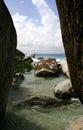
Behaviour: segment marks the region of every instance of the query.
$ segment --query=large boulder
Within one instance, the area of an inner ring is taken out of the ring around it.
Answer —
[[[3,0],[0,0],[0,119],[4,116],[6,109],[7,102],[8,96],[9,91],[11,86],[12,80],[13,69],[14,57],[16,48],[17,38],[16,33],[12,19],[8,10]]]
[[[37,76],[44,77],[57,76],[58,76],[58,68],[57,64],[56,59],[52,58],[47,58],[49,59],[42,59],[36,64],[34,69],[36,77]]]
[[[62,36],[63,43],[67,59],[68,65],[69,70],[72,83],[73,87],[75,92],[82,104],[83,104],[83,39],[82,35],[83,29],[83,0],[56,0],[56,3],[58,10],[60,21]]]
[[[22,63],[23,62],[27,61],[28,63],[32,63],[33,61],[34,56],[35,58],[35,53],[24,54],[23,52],[17,49],[16,48],[15,60]]]
[[[33,61],[34,56],[35,58],[35,53],[28,53],[30,54],[26,54],[25,57],[21,60],[24,61],[28,61],[30,63],[34,62]]]
[[[38,105],[45,106],[51,105],[49,106],[53,105],[57,107],[57,106],[61,106],[61,105],[65,104],[64,101],[58,100],[55,98],[48,96],[40,95],[36,95],[38,96],[33,96],[24,101],[18,103],[17,102],[16,107],[20,108],[18,107],[24,107],[29,105],[32,106],[38,106],[36,105],[40,106]]]
[[[83,117],[81,117],[71,123],[67,128],[64,129],[67,130],[83,130]]]
[[[16,48],[15,59],[18,59],[19,62],[22,61],[22,60],[25,56],[25,54],[19,50],[17,49]]]
[[[35,57],[35,53],[30,53],[25,55],[26,59],[28,57],[33,57],[34,58]]]
[[[54,92],[55,97],[63,99],[69,99],[75,97],[76,97],[76,96],[72,87],[72,85],[70,79],[67,79],[67,80],[60,82],[56,87],[55,85]]]
[[[66,75],[67,78],[70,78],[68,67],[67,62],[67,60],[65,59],[62,60],[58,63],[62,66],[60,68],[62,73]]]

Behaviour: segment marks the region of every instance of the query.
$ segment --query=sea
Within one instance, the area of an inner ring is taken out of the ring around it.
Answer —
[[[47,105],[43,107],[44,106],[34,104],[33,102],[31,106],[29,106],[27,102],[31,97],[44,96],[55,98],[54,93],[54,89],[57,84],[67,79],[65,75],[61,74],[60,73],[58,77],[36,77],[34,74],[34,70],[30,72],[24,74],[25,79],[15,88],[12,88],[11,92],[10,93],[8,101],[7,114],[6,121],[7,119],[6,125],[2,125],[4,126],[2,127],[6,127],[2,129],[7,129],[11,128],[13,130],[18,130],[16,129],[23,130],[60,130],[65,129],[66,126],[71,122],[76,119],[82,116],[83,114],[83,105],[81,105],[79,101],[77,101],[70,103],[66,103],[62,105],[60,103],[57,107],[57,105]],[[49,57],[56,58],[56,60],[60,60],[64,58],[65,58],[65,54],[36,54],[34,59],[37,60],[39,60],[36,58],[47,58]],[[19,107],[21,106],[15,108],[15,105],[23,101],[26,101],[24,107]],[[35,99],[35,103],[37,102]],[[43,104],[45,103],[43,102],[42,102]],[[2,123],[4,124],[4,122]],[[20,122],[20,126],[19,124]]]
[[[64,55],[66,54],[35,54],[35,58],[37,59],[42,58],[54,58],[58,61],[59,61],[67,56]]]

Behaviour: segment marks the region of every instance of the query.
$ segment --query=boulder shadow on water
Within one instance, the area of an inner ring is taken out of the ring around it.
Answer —
[[[44,128],[40,128],[40,127],[36,125],[38,124],[35,124],[27,120],[22,117],[20,117],[15,114],[11,113],[7,113],[5,117],[0,123],[0,130],[45,130]]]

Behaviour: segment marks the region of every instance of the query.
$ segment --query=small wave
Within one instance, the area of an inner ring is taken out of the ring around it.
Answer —
[[[60,61],[62,59],[56,59],[56,61]]]

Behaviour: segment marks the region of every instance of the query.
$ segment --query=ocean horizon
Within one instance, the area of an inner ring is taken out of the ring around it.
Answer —
[[[60,60],[66,57],[65,54],[35,54],[35,57],[36,59],[41,58],[54,58],[59,61]]]

